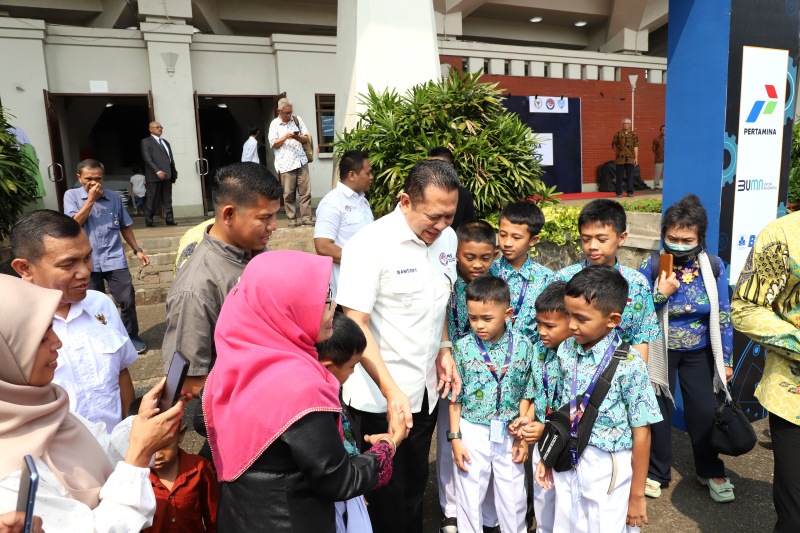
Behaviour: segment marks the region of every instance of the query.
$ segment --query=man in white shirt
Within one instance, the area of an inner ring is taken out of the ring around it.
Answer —
[[[372,169],[367,152],[354,150],[345,152],[339,162],[340,180],[335,189],[326,194],[317,208],[317,218],[314,234],[314,243],[317,254],[334,258],[330,284],[334,300],[336,299],[342,249],[347,241],[361,229],[375,220],[365,195],[369,189],[373,178]]]
[[[141,167],[137,166],[133,166],[134,175],[130,179],[131,186],[130,193],[132,207],[135,207],[137,214],[141,215],[144,213],[143,208],[146,194],[145,177],[141,170]]]
[[[256,124],[251,124],[248,128],[249,137],[243,147],[241,162],[248,162],[261,163],[258,154],[258,144],[257,137],[261,131]]]
[[[13,269],[25,280],[39,286],[62,291],[62,298],[53,320],[53,329],[62,342],[53,382],[64,388],[69,395],[70,409],[94,423],[104,422],[109,433],[122,419],[134,399],[134,389],[128,368],[137,358],[137,353],[128,337],[114,302],[103,293],[88,290],[92,264],[92,248],[88,238],[78,222],[66,215],[50,210],[37,210],[29,213],[20,218],[12,229],[10,237]]]
[[[394,474],[387,485],[366,495],[373,529],[382,532],[422,531],[422,500],[428,473],[428,456],[437,416],[437,383],[443,395],[460,392],[461,383],[450,351],[446,323],[446,306],[456,275],[456,235],[450,227],[457,207],[459,179],[454,169],[443,161],[419,161],[408,174],[398,207],[394,211],[358,232],[343,248],[337,301],[343,306],[345,314],[357,322],[367,336],[367,348],[358,367],[344,386],[343,398],[352,416],[351,421],[360,436],[385,431],[387,404],[392,401],[403,413],[410,431],[408,437],[398,448],[393,460]]]
[[[271,122],[268,134],[268,139],[270,146],[274,151],[275,159],[274,163],[284,190],[284,204],[290,228],[298,225],[296,216],[295,195],[299,195],[300,212],[303,225],[313,225],[314,221],[311,209],[311,194],[310,177],[308,169],[308,159],[302,146],[302,142],[307,142],[309,133],[300,117],[293,117],[293,104],[288,98],[281,98],[278,103],[279,116]]]

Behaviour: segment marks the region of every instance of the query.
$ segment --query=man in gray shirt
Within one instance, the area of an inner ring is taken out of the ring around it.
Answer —
[[[166,374],[173,354],[177,351],[189,360],[190,366],[183,389],[196,395],[201,391],[216,358],[214,332],[218,316],[226,296],[238,281],[250,259],[267,248],[270,235],[277,227],[276,215],[279,209],[283,189],[277,179],[264,166],[250,162],[232,164],[217,171],[213,182],[214,223],[207,227],[202,239],[190,257],[178,272],[166,299],[166,331],[162,348],[162,357]]]

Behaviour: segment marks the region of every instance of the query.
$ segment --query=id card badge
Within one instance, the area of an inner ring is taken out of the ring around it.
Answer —
[[[576,468],[573,468],[570,483],[571,502],[574,507],[580,499],[581,493],[579,478],[578,472]]]
[[[502,420],[496,419],[492,419],[490,422],[490,442],[499,444],[503,443],[506,429],[505,424]]]

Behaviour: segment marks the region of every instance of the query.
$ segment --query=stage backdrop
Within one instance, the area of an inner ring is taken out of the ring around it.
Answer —
[[[558,106],[561,96],[538,96],[542,104],[539,108],[531,107],[536,95],[524,96],[506,96],[505,104],[508,110],[519,115],[522,122],[531,127],[536,134],[551,134],[552,165],[543,165],[543,181],[549,186],[557,185],[557,192],[572,193],[582,192],[581,175],[581,99],[563,97],[564,105]],[[548,99],[552,100],[554,106],[548,107],[547,103]]]

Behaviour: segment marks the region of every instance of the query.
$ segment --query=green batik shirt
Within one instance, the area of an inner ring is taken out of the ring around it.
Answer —
[[[489,425],[492,419],[501,419],[507,424],[519,417],[519,404],[522,399],[529,399],[533,397],[533,391],[530,387],[530,378],[532,355],[531,345],[527,336],[511,332],[507,327],[506,331],[497,342],[486,341],[484,345],[498,376],[508,353],[509,335],[513,338],[512,356],[505,377],[501,379],[500,410],[497,409],[497,382],[481,353],[478,344],[478,337],[471,331],[454,345],[453,355],[462,383],[461,392],[454,401],[462,404],[461,418],[470,422],[478,424]]]
[[[452,289],[447,309],[447,319],[448,335],[451,343],[455,345],[457,341],[465,336],[471,329],[468,318],[465,293],[467,287],[467,283],[459,273]]]

